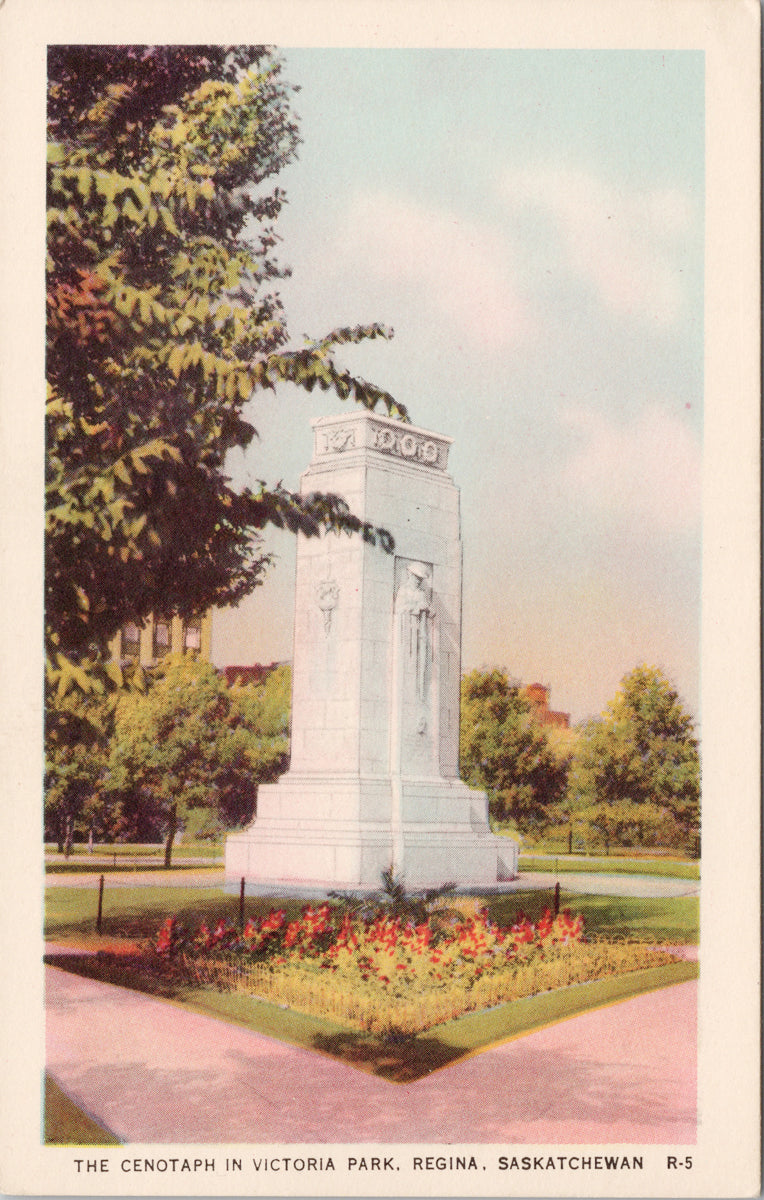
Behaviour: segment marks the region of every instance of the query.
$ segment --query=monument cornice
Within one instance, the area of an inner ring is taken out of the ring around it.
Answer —
[[[339,456],[370,451],[412,466],[429,468],[439,472],[445,472],[448,464],[448,452],[454,438],[367,410],[358,411],[315,419],[311,422],[314,433],[313,464],[334,460]]]

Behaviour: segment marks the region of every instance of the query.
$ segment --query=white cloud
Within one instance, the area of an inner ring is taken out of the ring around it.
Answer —
[[[562,415],[562,421],[578,435],[578,445],[566,465],[562,483],[589,506],[619,517],[628,516],[631,528],[641,519],[653,530],[667,534],[694,528],[700,516],[702,471],[700,441],[686,423],[656,403],[650,403],[636,416],[622,423],[583,405],[568,408]]]
[[[420,306],[449,321],[458,334],[480,349],[502,349],[520,342],[528,331],[528,316],[514,288],[508,243],[498,230],[462,219],[459,215],[445,209],[431,208],[382,192],[371,192],[357,195],[347,208],[334,254],[344,266],[389,285],[405,285],[406,294]]]
[[[596,289],[604,305],[622,315],[633,315],[658,326],[670,325],[679,317],[684,303],[684,287],[675,256],[694,229],[693,209],[690,200],[678,189],[659,189],[630,192],[609,184],[585,170],[542,166],[505,171],[500,185],[512,211],[532,207],[552,221],[557,237],[552,253],[566,255],[562,266]]]

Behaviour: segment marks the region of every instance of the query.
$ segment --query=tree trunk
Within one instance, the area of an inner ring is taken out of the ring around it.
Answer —
[[[177,804],[173,803],[170,808],[169,813],[167,840],[165,845],[164,864],[164,869],[170,869],[171,865],[171,858],[173,842],[177,829]]]
[[[568,854],[572,856],[573,848],[573,827],[572,822],[569,829],[568,840]]]
[[[73,838],[73,821],[70,815],[66,819],[66,824],[63,850],[64,856],[67,860],[71,853]]]

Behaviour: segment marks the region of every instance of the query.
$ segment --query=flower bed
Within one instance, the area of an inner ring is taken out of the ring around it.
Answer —
[[[468,917],[450,910],[432,913],[418,923],[383,910],[364,916],[327,904],[304,907],[299,918],[288,922],[283,910],[275,910],[259,921],[250,921],[241,933],[221,920],[212,931],[204,922],[194,933],[187,933],[173,917],[164,922],[153,948],[169,970],[201,985],[247,993],[307,1013],[332,1018],[353,1028],[389,1035],[412,1035],[460,1015],[535,994],[673,961],[672,954],[642,943],[585,941],[582,920],[566,911],[555,917],[548,911],[534,924],[520,913],[512,926],[494,925],[483,908]]]

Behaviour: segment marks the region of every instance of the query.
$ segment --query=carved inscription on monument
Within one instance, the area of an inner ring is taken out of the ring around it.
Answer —
[[[340,453],[356,447],[356,430],[351,426],[339,426],[339,427],[321,432],[322,449],[324,453]]]
[[[417,461],[429,466],[442,467],[438,443],[421,435],[380,425],[372,428],[372,448],[412,461]]]
[[[318,432],[317,450],[320,455],[335,455],[354,450],[363,446],[406,461],[445,471],[447,460],[447,446],[435,439],[417,431],[372,420],[361,429],[353,422],[338,424]]]

